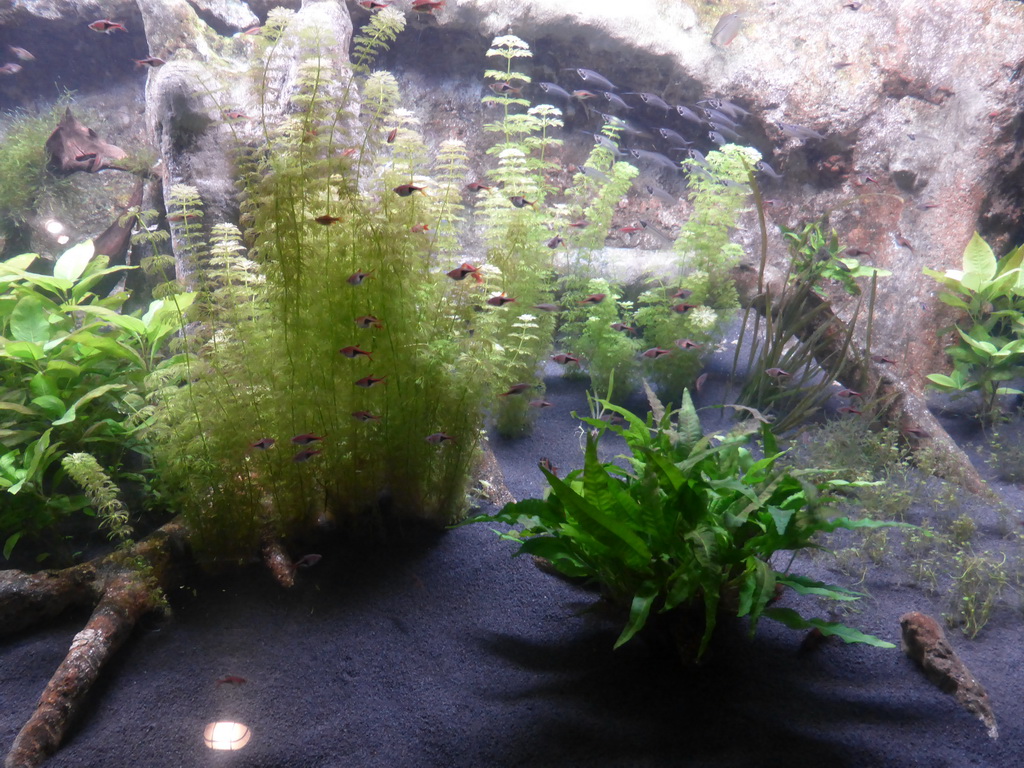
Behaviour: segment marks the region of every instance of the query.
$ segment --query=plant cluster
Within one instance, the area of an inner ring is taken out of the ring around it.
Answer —
[[[938,298],[945,303],[964,312],[966,319],[938,331],[940,337],[955,331],[954,342],[945,348],[954,365],[951,374],[930,373],[927,377],[934,389],[960,396],[976,391],[982,396],[978,416],[984,424],[993,424],[1001,415],[999,397],[1006,395],[1022,395],[1021,391],[1007,383],[1024,375],[1024,274],[1021,267],[1024,256],[1024,246],[1018,247],[999,260],[985,241],[976,232],[964,250],[962,269],[941,273],[925,267],[924,272],[945,287]]]
[[[780,585],[800,593],[849,602],[858,594],[790,573],[794,552],[814,545],[815,534],[840,529],[877,529],[891,524],[878,521],[825,516],[838,491],[865,484],[832,478],[812,481],[808,471],[784,471],[776,466],[781,456],[767,423],[759,430],[765,456],[759,460],[749,446],[749,434],[704,435],[687,391],[679,410],[666,410],[648,389],[652,409],[646,420],[603,400],[600,407],[623,418],[623,427],[597,418],[583,418],[599,435],[588,437],[584,468],[572,472],[563,480],[542,468],[551,489],[547,497],[509,504],[496,514],[477,516],[468,522],[499,522],[523,527],[500,535],[519,544],[519,552],[542,557],[564,575],[597,581],[606,598],[628,610],[628,618],[615,646],[628,642],[646,623],[653,612],[691,616],[695,606],[703,616],[694,655],[698,659],[707,648],[720,613],[749,618],[752,632],[761,616],[768,616],[794,628],[816,628],[824,634],[885,647],[892,645],[838,623],[803,617],[792,609],[773,606]],[[597,460],[597,439],[608,430],[621,435],[629,446],[628,469]],[[785,565],[776,561],[782,553],[790,553]]]
[[[174,363],[163,358],[162,350],[169,337],[181,328],[181,311],[191,302],[191,294],[153,302],[145,313],[123,314],[119,311],[128,294],[101,299],[91,291],[104,276],[127,268],[107,266],[107,257],[94,255],[91,241],[67,250],[54,264],[52,276],[29,270],[38,257],[29,253],[0,263],[0,487],[5,497],[0,509],[0,531],[5,534],[4,556],[8,556],[21,536],[40,537],[73,512],[89,509],[91,501],[65,486],[62,459],[70,453],[87,451],[116,477],[131,475],[121,466],[129,452],[145,452],[140,432],[150,412],[147,377]]]

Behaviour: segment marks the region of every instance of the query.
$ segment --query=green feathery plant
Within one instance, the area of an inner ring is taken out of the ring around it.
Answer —
[[[644,360],[645,376],[656,382],[661,392],[672,393],[690,385],[700,371],[701,359],[708,345],[718,338],[723,325],[738,307],[737,292],[729,272],[742,256],[742,247],[730,241],[730,232],[745,209],[750,192],[747,165],[761,159],[755,149],[726,144],[719,150],[708,153],[706,167],[693,160],[682,161],[690,170],[692,212],[675,241],[674,249],[679,256],[680,276],[678,284],[660,285],[645,292],[640,297],[636,320],[643,329],[644,347],[671,350],[670,354]],[[685,345],[686,340],[699,346]]]
[[[551,488],[545,499],[530,499],[507,505],[495,515],[481,515],[468,521],[522,526],[498,535],[519,545],[518,553],[541,557],[566,576],[596,581],[606,598],[628,615],[615,647],[629,641],[656,614],[666,614],[676,638],[696,638],[692,646],[683,641],[679,650],[687,661],[700,658],[707,648],[720,615],[748,616],[752,633],[760,617],[767,616],[793,628],[816,628],[825,634],[890,649],[894,645],[839,623],[804,617],[793,609],[773,606],[778,585],[798,593],[845,601],[857,600],[857,593],[791,573],[795,551],[815,547],[815,534],[840,529],[872,529],[895,524],[825,515],[839,492],[864,484],[833,479],[809,480],[821,471],[780,470],[775,466],[782,455],[766,423],[760,429],[764,458],[759,460],[747,446],[749,434],[704,435],[687,390],[680,410],[666,409],[647,388],[652,410],[645,419],[602,400],[600,409],[621,415],[623,427],[597,418],[582,418],[598,435],[588,437],[584,469],[573,471],[563,480],[541,467]],[[596,443],[607,430],[622,436],[629,447],[628,468],[598,460]]]

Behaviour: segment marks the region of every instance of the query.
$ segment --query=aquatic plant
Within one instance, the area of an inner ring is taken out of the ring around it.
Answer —
[[[1024,246],[1018,247],[999,261],[985,241],[976,232],[964,250],[962,269],[941,273],[925,267],[924,272],[947,289],[940,293],[939,300],[966,313],[966,320],[938,330],[940,339],[951,331],[956,333],[953,343],[945,348],[953,363],[953,371],[949,374],[932,373],[927,376],[932,388],[958,396],[977,391],[981,396],[978,418],[988,426],[1001,417],[999,397],[1009,395],[1021,395],[1021,391],[1007,383],[1024,375],[1024,271],[1021,267],[1024,256]]]
[[[653,381],[664,395],[671,397],[692,383],[700,370],[703,351],[720,333],[724,324],[739,305],[735,286],[730,271],[743,254],[742,247],[731,241],[730,230],[734,228],[750,194],[747,167],[761,158],[754,149],[730,144],[708,154],[705,167],[695,160],[685,159],[682,164],[693,171],[690,175],[692,213],[674,242],[680,269],[679,284],[658,285],[640,295],[636,321],[643,329],[644,347],[671,349],[673,354],[644,360],[644,375]],[[699,345],[688,350],[679,350],[674,342],[685,338]]]
[[[763,615],[795,628],[813,628],[846,641],[889,647],[893,645],[839,623],[801,616],[793,609],[773,606],[778,585],[800,593],[851,602],[858,594],[791,573],[792,554],[784,566],[773,562],[778,555],[812,547],[815,534],[840,529],[877,529],[894,524],[866,519],[828,518],[825,513],[839,492],[865,484],[835,479],[809,480],[810,471],[783,471],[775,467],[782,455],[767,424],[759,429],[765,458],[759,460],[748,446],[750,434],[704,435],[687,390],[679,410],[666,409],[648,388],[651,410],[646,419],[602,400],[600,409],[623,417],[623,427],[598,418],[582,418],[598,434],[587,438],[584,469],[571,472],[564,480],[542,467],[551,490],[545,499],[530,499],[510,504],[494,515],[480,515],[468,521],[520,525],[500,536],[520,545],[517,553],[542,557],[564,575],[596,581],[606,598],[629,614],[615,647],[629,641],[657,613],[675,619],[672,628],[685,660],[699,659],[707,649],[720,613],[749,618],[751,633]],[[607,430],[623,436],[629,448],[628,469],[597,459],[597,441]]]
[[[121,479],[121,466],[128,452],[146,452],[140,433],[147,405],[146,378],[172,362],[165,359],[162,351],[169,337],[181,329],[181,313],[194,298],[190,293],[151,303],[147,311],[129,315],[118,312],[128,294],[99,298],[90,290],[105,276],[127,268],[107,266],[107,256],[95,256],[91,241],[67,250],[54,264],[52,276],[29,270],[38,257],[29,253],[0,263],[0,437],[0,486],[5,500],[0,505],[0,532],[5,540],[5,557],[22,537],[42,539],[72,513],[89,508],[89,500],[64,488],[61,461],[69,453],[88,450],[116,480]]]

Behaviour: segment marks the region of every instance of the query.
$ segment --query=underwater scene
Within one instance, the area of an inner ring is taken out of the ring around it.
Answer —
[[[741,0],[0,0],[0,746],[5,768],[235,765],[275,767],[691,766],[703,768],[1017,766],[1024,743],[1024,600],[1024,4],[1018,0],[748,3]]]

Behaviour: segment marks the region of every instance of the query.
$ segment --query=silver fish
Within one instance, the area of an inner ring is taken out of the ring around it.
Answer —
[[[649,222],[642,220],[637,221],[645,231],[650,233],[660,240],[667,244],[671,244],[674,242],[671,237],[657,228]]]
[[[754,164],[755,169],[766,174],[772,178],[779,180],[783,179],[783,175],[779,173],[768,163],[762,160]]]
[[[677,105],[675,108],[678,114],[686,121],[699,125],[703,125],[704,121],[689,107],[685,105]]]
[[[697,164],[706,168],[707,164],[704,154],[695,149],[688,149],[686,153],[690,159],[694,160]]]
[[[586,176],[603,183],[607,183],[610,181],[610,177],[603,172],[594,168],[587,166],[580,166],[579,171]]]
[[[739,122],[751,114],[749,111],[727,100],[714,98],[703,100],[697,104],[704,105],[729,115],[734,120]]]
[[[674,161],[661,153],[638,149],[632,149],[628,151],[634,158],[638,160],[674,170],[678,170],[678,166]]]
[[[665,128],[659,129],[659,133],[664,139],[675,142],[682,147],[692,146],[693,142],[686,139],[679,133],[671,129]]]
[[[644,189],[652,196],[668,205],[673,206],[678,202],[678,200],[662,188],[652,184],[645,184]]]
[[[637,95],[645,104],[669,111],[673,108],[666,102],[655,94],[647,92],[629,92],[623,95]]]
[[[719,20],[712,33],[710,41],[712,45],[723,47],[732,42],[738,34],[743,25],[743,21],[741,13],[725,13]]]
[[[709,131],[708,136],[711,141],[720,146],[728,143],[728,140],[720,133],[716,131]]]
[[[556,84],[548,82],[539,82],[538,85],[547,95],[554,96],[568,100],[572,99],[572,95],[567,91]]]
[[[777,125],[783,133],[794,138],[802,140],[813,139],[823,139],[826,137],[815,130],[798,125],[778,122]]]
[[[576,68],[575,71],[581,79],[591,85],[603,90],[617,90],[617,87],[606,78],[595,71],[583,68]]]
[[[739,127],[737,123],[730,118],[727,114],[719,110],[709,107],[705,107],[700,110],[704,114],[706,121],[733,128]]]
[[[587,134],[593,136],[597,144],[617,156],[624,154],[612,140],[602,134],[585,131],[581,131]]]
[[[742,138],[738,133],[729,126],[721,125],[716,122],[712,122],[710,125],[714,131],[716,131],[731,141],[736,142],[741,142]]]
[[[631,106],[615,93],[608,91],[604,91],[603,96],[610,102],[615,105],[627,110],[632,109]]]

